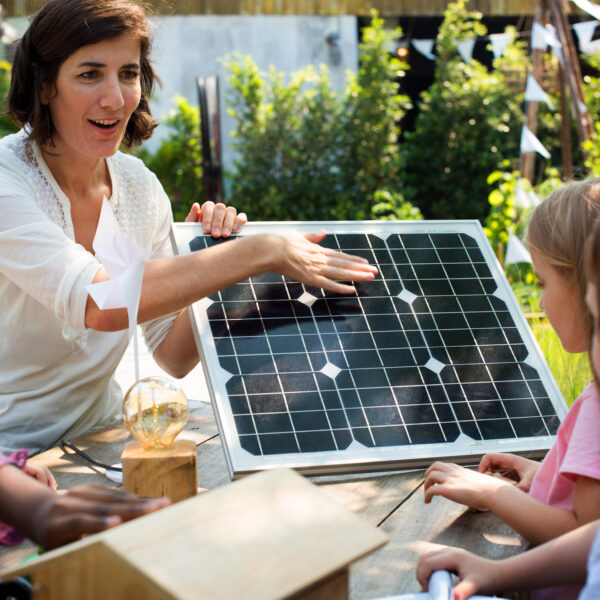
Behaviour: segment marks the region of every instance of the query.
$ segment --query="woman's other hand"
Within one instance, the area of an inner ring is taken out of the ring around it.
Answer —
[[[233,233],[237,233],[248,220],[245,213],[238,213],[234,207],[226,205],[222,203],[215,203],[211,201],[206,201],[201,206],[197,203],[193,204],[188,215],[184,222],[202,222],[204,233],[209,234],[216,238],[221,237],[227,237]]]

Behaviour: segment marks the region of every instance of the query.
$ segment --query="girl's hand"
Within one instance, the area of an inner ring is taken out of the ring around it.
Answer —
[[[540,463],[514,454],[506,453],[491,453],[484,456],[479,464],[478,471],[481,473],[493,474],[497,473],[502,476],[515,482],[517,488],[527,493],[529,490],[534,477],[540,467]]]
[[[227,237],[233,233],[237,233],[248,220],[245,213],[238,213],[234,207],[226,205],[222,203],[215,203],[211,201],[206,201],[201,206],[197,203],[193,204],[188,215],[184,222],[202,222],[204,233],[210,233],[214,238],[223,237]]]
[[[157,510],[170,504],[169,498],[143,499],[123,490],[88,484],[75,487],[64,494],[52,494],[33,515],[34,540],[46,550],[51,549],[76,540],[87,534],[96,533],[137,517]]]
[[[23,469],[24,472],[52,490],[57,491],[57,484],[55,479],[50,470],[46,466],[34,464],[27,460]]]
[[[268,249],[272,263],[272,271],[299,282],[338,293],[347,294],[356,292],[354,286],[338,282],[351,281],[372,281],[377,273],[377,268],[371,265],[362,257],[349,255],[339,251],[323,247],[318,244],[327,234],[323,232],[302,234],[295,232],[289,232],[284,235],[272,235],[267,239]]]
[[[435,570],[445,570],[456,573],[461,581],[453,589],[453,600],[465,600],[477,593],[493,593],[501,591],[500,566],[497,562],[481,558],[464,550],[448,547],[425,554],[420,557],[416,571],[416,576],[423,590],[427,589],[430,576]]]
[[[425,473],[424,489],[425,503],[429,503],[434,496],[439,495],[458,503],[463,504],[474,510],[486,511],[490,508],[488,502],[492,495],[501,487],[513,484],[504,479],[477,472],[452,463],[435,462]]]

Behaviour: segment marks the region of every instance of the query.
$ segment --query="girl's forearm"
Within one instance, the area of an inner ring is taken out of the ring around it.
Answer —
[[[567,533],[540,546],[516,556],[498,562],[499,575],[498,580],[502,581],[503,589],[527,589],[560,585],[576,584],[585,582],[587,571],[587,558],[595,535],[600,525],[600,521],[595,521]]]
[[[539,501],[512,485],[505,485],[496,490],[489,499],[487,503],[489,509],[529,542],[534,545],[542,544],[568,532],[579,526],[573,511],[552,506]]]

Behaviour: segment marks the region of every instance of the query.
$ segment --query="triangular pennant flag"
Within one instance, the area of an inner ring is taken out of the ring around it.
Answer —
[[[526,210],[532,208],[531,199],[525,190],[518,183],[515,190],[515,205],[518,207]]]
[[[458,51],[462,58],[464,62],[471,63],[473,50],[476,39],[474,38],[467,38],[460,41],[455,42]]]
[[[137,315],[145,263],[150,258],[151,253],[128,238],[123,234],[108,201],[104,198],[96,233],[92,245],[98,260],[104,267],[110,279],[106,281],[88,285],[87,290],[100,309],[126,308],[128,315],[129,337],[134,337],[134,352],[135,358],[136,380],[139,380],[139,361],[137,349],[137,336],[134,335],[137,328]]]
[[[557,57],[558,61],[561,66],[564,64],[563,52],[561,46],[552,46],[552,53]]]
[[[532,263],[531,256],[528,250],[520,240],[512,233],[510,232],[504,262],[505,265],[525,262]]]
[[[548,44],[554,48],[561,48],[562,45],[558,38],[556,34],[556,30],[554,26],[548,23],[545,27],[546,31],[547,39]]]
[[[545,28],[537,22],[534,21],[531,34],[531,47],[534,49],[544,50],[545,51],[548,45],[547,32]]]
[[[581,48],[582,52],[583,52],[587,54],[591,54],[600,52],[600,39],[596,39],[598,40],[593,40],[588,43],[585,47],[586,48]]]
[[[508,34],[493,34],[489,36],[495,59],[499,58],[503,55],[504,51],[509,44],[511,40],[511,36]]]
[[[600,6],[591,2],[588,0],[572,0],[578,7],[592,16],[597,19],[600,19]]]
[[[577,36],[579,42],[579,46],[582,52],[586,52],[592,39],[594,32],[599,21],[594,20],[574,24],[573,28]]]
[[[529,152],[537,152],[545,158],[549,159],[551,155],[538,139],[526,125],[523,125],[520,148],[522,154]]]
[[[434,43],[435,39],[413,39],[412,42],[413,46],[422,54],[426,57],[431,60],[435,60],[435,55],[431,52],[433,48]]]
[[[535,207],[540,204],[540,200],[533,190],[529,189],[525,189],[530,187],[529,182],[525,183],[524,179],[518,178],[515,189],[515,206],[528,210]]]
[[[539,198],[533,190],[530,190],[527,194],[531,202],[532,207],[534,207],[538,206],[541,202],[540,198]]]
[[[555,107],[549,97],[540,85],[532,74],[529,74],[526,87],[525,94],[525,100],[528,101],[540,102],[541,101],[545,102],[553,111]]]

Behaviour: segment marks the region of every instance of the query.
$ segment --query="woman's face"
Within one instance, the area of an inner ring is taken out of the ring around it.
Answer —
[[[542,290],[540,305],[558,336],[564,349],[571,353],[579,353],[587,350],[587,337],[585,321],[578,295],[577,283],[574,279],[563,276],[536,251],[532,248],[531,253],[534,270],[537,275]]]
[[[59,153],[61,160],[101,159],[116,153],[124,136],[129,118],[138,105],[141,97],[140,74],[140,41],[130,36],[126,35],[79,48],[61,64],[54,87],[42,90],[41,100],[48,105],[55,128],[53,153]]]

